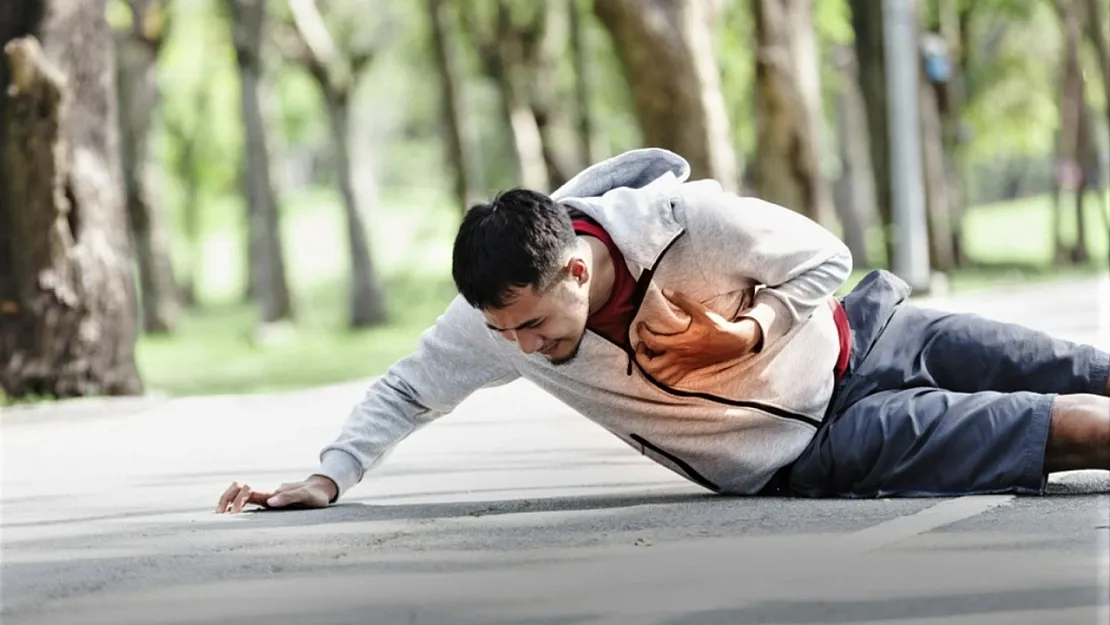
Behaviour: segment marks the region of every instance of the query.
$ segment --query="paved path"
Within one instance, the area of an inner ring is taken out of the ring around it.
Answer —
[[[283,395],[85,403],[36,411],[10,411],[0,419],[2,447],[1,590],[4,624],[430,624],[802,624],[806,623],[1103,625],[1110,621],[1110,479],[1105,471],[1055,475],[1052,496],[1040,498],[978,497],[937,500],[801,501],[713,497],[642,457],[524,382],[473,396],[456,413],[415,434],[342,504],[326,510],[216,516],[211,511],[219,493],[234,479],[265,487],[303,478],[365,387],[357,384]],[[1110,349],[1110,283],[1102,278],[929,303],[1021,322]]]

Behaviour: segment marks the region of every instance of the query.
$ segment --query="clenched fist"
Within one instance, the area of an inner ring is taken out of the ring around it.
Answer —
[[[223,494],[216,509],[216,513],[240,513],[246,504],[253,504],[273,509],[288,508],[293,509],[316,508],[326,508],[339,492],[334,481],[322,476],[314,475],[301,482],[283,484],[273,492],[262,492],[253,490],[249,485],[233,482]]]

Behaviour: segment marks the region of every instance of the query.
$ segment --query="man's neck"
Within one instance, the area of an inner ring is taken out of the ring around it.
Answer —
[[[591,271],[591,276],[589,291],[589,314],[593,314],[603,307],[610,299],[615,281],[615,270],[611,256],[606,245],[595,237],[586,235],[580,237],[588,246],[590,251]]]

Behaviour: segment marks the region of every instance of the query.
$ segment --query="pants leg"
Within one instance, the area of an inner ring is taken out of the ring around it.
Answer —
[[[848,375],[840,382],[823,424],[808,447],[788,471],[789,490],[801,496],[843,496],[944,495],[1000,492],[1039,493],[1044,485],[1043,463],[1054,395],[1066,393],[1103,393],[1110,368],[1110,355],[1090,347],[1068,343],[1030,329],[974,316],[922,309],[906,303],[910,288],[894,275],[879,270],[868,275],[843,301],[853,332],[853,351]]]
[[[879,337],[866,364],[866,374],[880,389],[930,387],[969,393],[984,391],[1071,394],[1084,393],[1105,394],[1110,373],[1110,355],[1091,346],[1072,343],[1017,324],[999,322],[972,314],[952,313],[903,304],[894,311],[887,327]]]
[[[830,412],[830,417],[862,398],[880,391],[919,388],[935,388],[968,393],[987,391],[1010,392],[1025,391],[1048,394],[1105,393],[1110,370],[1110,354],[1090,346],[1071,343],[1020,325],[998,322],[975,315],[931,310],[905,302],[910,292],[909,286],[892,274],[881,270],[870,273],[843,301],[853,333],[850,373],[842,383]]]
[[[1043,464],[1050,426],[1052,395],[1025,392],[1005,393],[994,392],[960,393],[937,389],[923,388],[877,392],[856,402],[817,432],[815,439],[791,469],[788,488],[795,496],[834,497],[948,496],[995,493],[1042,494],[1046,477]]]

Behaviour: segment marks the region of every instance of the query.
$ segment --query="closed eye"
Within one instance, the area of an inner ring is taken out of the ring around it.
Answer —
[[[499,328],[488,323],[485,325],[492,331],[503,334],[511,330],[536,329],[543,325],[546,319],[534,319],[519,325],[516,328],[506,329]]]

